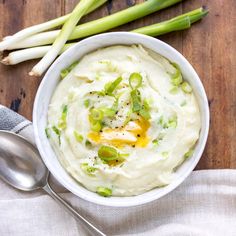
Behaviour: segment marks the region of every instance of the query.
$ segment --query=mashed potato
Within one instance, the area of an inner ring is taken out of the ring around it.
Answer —
[[[100,49],[90,53],[67,69],[62,71],[63,78],[56,89],[52,98],[48,113],[48,125],[46,131],[52,145],[62,165],[71,176],[86,188],[103,196],[129,196],[141,194],[151,189],[169,184],[174,179],[174,169],[190,156],[199,137],[200,127],[200,117],[199,108],[191,87],[183,78],[178,65],[169,61],[160,55],[149,51],[139,45],[127,46],[118,45]]]

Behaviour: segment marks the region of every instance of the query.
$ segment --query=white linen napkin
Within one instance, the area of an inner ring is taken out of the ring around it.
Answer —
[[[126,208],[113,208],[96,205],[83,200],[68,192],[53,180],[53,189],[61,193],[61,196],[73,205],[79,212],[96,225],[108,235],[145,236],[211,236],[236,236],[236,170],[203,170],[201,171],[194,171],[190,177],[180,186],[175,190],[166,196],[153,202],[141,206]],[[0,236],[7,236],[83,236],[87,235],[80,225],[47,195],[42,191],[38,191],[31,193],[18,191],[8,186],[4,182],[0,181]],[[9,130],[13,131],[25,137],[33,143],[34,143],[32,124],[23,117],[0,105],[0,129]]]

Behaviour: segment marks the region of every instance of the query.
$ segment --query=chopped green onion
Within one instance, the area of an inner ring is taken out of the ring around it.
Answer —
[[[94,175],[93,173],[97,170],[97,168],[89,166],[88,163],[81,163],[80,168],[87,174],[91,176],[95,176]]]
[[[115,113],[118,111],[118,104],[119,100],[117,97],[111,108]]]
[[[62,114],[58,124],[58,127],[61,129],[65,129],[67,125],[66,123],[66,119],[68,110],[68,106],[66,104],[63,108]]]
[[[155,139],[151,142],[155,145],[158,145],[159,144],[159,140],[157,139]]]
[[[141,100],[140,92],[137,90],[132,90],[131,93],[132,106],[132,110],[133,112],[137,112],[141,110],[142,109]]]
[[[142,85],[142,76],[138,73],[132,73],[129,78],[129,84],[133,91],[134,90],[138,88]]]
[[[63,79],[76,67],[79,62],[80,61],[77,61],[75,62],[69,66],[69,67],[62,70],[60,74],[61,78]]]
[[[103,119],[104,115],[102,110],[96,109],[95,108],[90,111],[91,118],[95,121],[101,121]]]
[[[84,102],[84,106],[87,108],[88,108],[90,104],[90,100],[88,99],[87,98]]]
[[[129,155],[130,154],[126,153],[121,154],[120,152],[119,156],[122,157],[128,157]]]
[[[183,81],[181,72],[180,68],[176,63],[172,63],[173,66],[175,67],[176,71],[173,75],[172,73],[171,83],[175,86],[179,86],[182,82]]]
[[[120,83],[122,81],[122,77],[118,77],[117,79],[112,82],[107,83],[105,86],[105,92],[106,94],[111,96],[112,94],[116,88]]]
[[[194,150],[192,149],[191,149],[186,153],[184,155],[185,160],[186,159],[193,155]]]
[[[165,117],[161,116],[158,121],[158,125],[159,123],[163,128],[165,124],[164,120],[164,118]]]
[[[59,129],[55,126],[52,127],[52,128],[54,132],[58,135],[61,135],[61,133]]]
[[[50,137],[49,129],[50,130],[49,128],[45,128],[45,133],[47,138],[49,139]]]
[[[100,196],[107,197],[108,197],[112,195],[112,190],[108,188],[102,187],[97,187],[96,193],[97,192]]]
[[[171,81],[174,86],[179,86],[182,82],[183,80],[181,74],[180,76],[172,78],[172,80]]]
[[[172,94],[177,94],[179,90],[177,86],[173,86],[170,90],[169,92]]]
[[[57,135],[58,137],[59,145],[61,145],[61,140],[60,135],[61,137],[61,131],[55,126],[53,126],[52,129]]]
[[[177,117],[175,116],[171,118],[170,118],[166,124],[165,123],[164,128],[176,128],[177,126]]]
[[[185,80],[185,82],[183,82],[181,86],[182,90],[186,93],[191,93],[192,92],[192,88],[189,84],[189,82],[188,84]]]
[[[90,124],[91,126],[92,131],[97,132],[99,132],[102,128],[101,122],[98,121]]]
[[[151,118],[150,111],[150,106],[147,100],[148,99],[144,99],[142,108],[139,112],[142,117],[146,120],[149,120]]]
[[[108,146],[101,146],[98,151],[98,155],[101,160],[107,161],[118,160],[119,158],[119,154],[115,148]]]
[[[151,117],[150,113],[147,109],[143,108],[139,111],[139,113],[145,120],[149,120]]]
[[[74,133],[73,133],[76,140],[81,143],[83,140],[83,136],[80,134],[75,130],[74,129]]]
[[[93,145],[92,144],[89,140],[86,140],[85,143],[86,147],[90,147],[89,148]]]
[[[116,110],[115,110],[111,108],[107,108],[103,107],[105,108],[99,108],[102,110],[105,117],[112,117],[116,114]]]

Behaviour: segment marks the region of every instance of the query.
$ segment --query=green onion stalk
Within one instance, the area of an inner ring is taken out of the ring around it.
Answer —
[[[73,40],[82,38],[103,32],[143,17],[173,5],[184,0],[149,0],[140,4],[130,7],[126,9],[105,17],[79,25],[75,28],[72,34],[70,35],[69,40]],[[51,44],[53,43],[60,32],[60,30],[55,30],[53,31],[40,33],[27,38],[12,45],[7,48],[10,50],[39,46]]]
[[[75,27],[80,19],[93,4],[96,0],[81,0],[74,9],[68,19],[65,23],[60,31],[60,32],[53,43],[52,47],[50,49],[46,54],[33,68],[29,75],[34,76],[40,76],[44,73],[59,54],[69,37],[72,33]]]
[[[15,44],[22,40],[27,38],[28,37],[44,31],[50,30],[59,26],[63,25],[69,18],[71,14],[67,14],[67,15],[51,20],[47,22],[29,27],[22,30],[11,36],[8,36],[4,38],[2,42],[0,42],[0,51],[2,51],[10,49],[12,46],[13,48]],[[97,0],[85,13],[84,15],[86,15],[90,13],[95,10],[106,2],[108,1],[106,0]]]
[[[206,16],[208,12],[205,8],[202,7],[197,9],[176,17],[169,20],[148,26],[133,30],[132,32],[134,32],[151,36],[157,36],[168,33],[173,31],[182,30],[189,28],[192,24]],[[8,65],[12,65],[20,63],[28,60],[40,58],[42,57],[50,50],[51,46],[40,46],[42,47],[37,47],[20,50],[13,52],[12,52],[6,57],[2,60],[2,63]],[[75,44],[76,43],[67,43],[63,48],[60,53],[62,53]]]

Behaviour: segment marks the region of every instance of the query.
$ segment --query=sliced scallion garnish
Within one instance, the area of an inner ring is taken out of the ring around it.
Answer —
[[[168,91],[172,94],[177,94],[179,90],[177,86],[174,86]]]
[[[77,66],[79,62],[77,61],[73,63],[68,67],[62,70],[60,74],[61,75],[61,79],[63,79]]]
[[[142,108],[139,112],[139,113],[145,120],[149,120],[151,118],[150,111],[150,106],[147,100],[148,99],[144,99]]]
[[[137,112],[141,110],[142,108],[141,99],[140,92],[137,90],[132,90],[131,93],[132,106],[132,110],[133,112]]]
[[[104,197],[108,197],[112,195],[112,190],[108,188],[104,187],[97,187],[96,191],[99,195]]]
[[[158,145],[159,144],[159,140],[157,139],[155,139],[151,142],[155,145]]]
[[[66,105],[64,105],[63,108],[61,117],[59,121],[58,126],[60,129],[65,129],[67,125],[66,122],[67,114],[68,110],[68,106]]]
[[[103,107],[105,108],[99,108],[102,110],[105,117],[112,117],[116,114],[116,110],[115,110],[111,108],[107,108]]]
[[[50,129],[48,127],[46,128],[45,129],[45,133],[47,138],[49,139],[50,137],[50,132],[49,134]]]
[[[91,148],[92,144],[89,140],[86,140],[85,143],[86,147]]]
[[[88,163],[81,163],[80,166],[81,169],[87,174],[91,176],[94,176],[94,172],[98,169],[94,167],[88,165]]]
[[[172,73],[171,83],[175,86],[179,86],[182,82],[183,81],[181,71],[179,65],[175,64],[177,63],[173,63],[171,64],[175,67],[176,71],[173,75]]]
[[[118,77],[117,79],[112,82],[107,83],[105,86],[105,94],[109,95],[111,96],[114,91],[120,83],[122,81],[122,77]]]
[[[139,112],[139,113],[145,120],[149,120],[151,117],[149,110],[148,110],[144,108],[142,108]]]
[[[183,82],[181,86],[182,90],[186,93],[191,93],[192,92],[192,88],[189,84],[189,83],[185,81],[186,82]]]
[[[133,91],[134,90],[138,88],[142,85],[142,76],[138,73],[132,73],[129,78],[129,84]]]
[[[84,100],[84,105],[87,109],[88,108],[90,104],[90,100],[89,99],[85,99],[87,100]]]
[[[92,109],[91,109],[90,113],[91,117],[94,121],[101,121],[103,119],[104,115],[102,110],[98,109],[94,109],[96,108]]]
[[[102,125],[100,121],[95,121],[97,122],[94,122],[90,124],[91,126],[92,131],[97,132],[98,132],[102,129]]]
[[[56,134],[58,137],[59,145],[61,145],[61,131],[55,126],[53,126],[52,129]]]
[[[100,147],[98,151],[98,156],[101,160],[108,161],[118,160],[119,158],[119,154],[115,148],[108,146],[103,145],[103,146]]]
[[[83,140],[83,136],[80,134],[79,134],[75,129],[73,133],[76,140],[81,143]]]
[[[194,151],[191,147],[191,150],[190,148],[188,152],[184,154],[184,158],[186,159],[193,155],[193,151]]]

